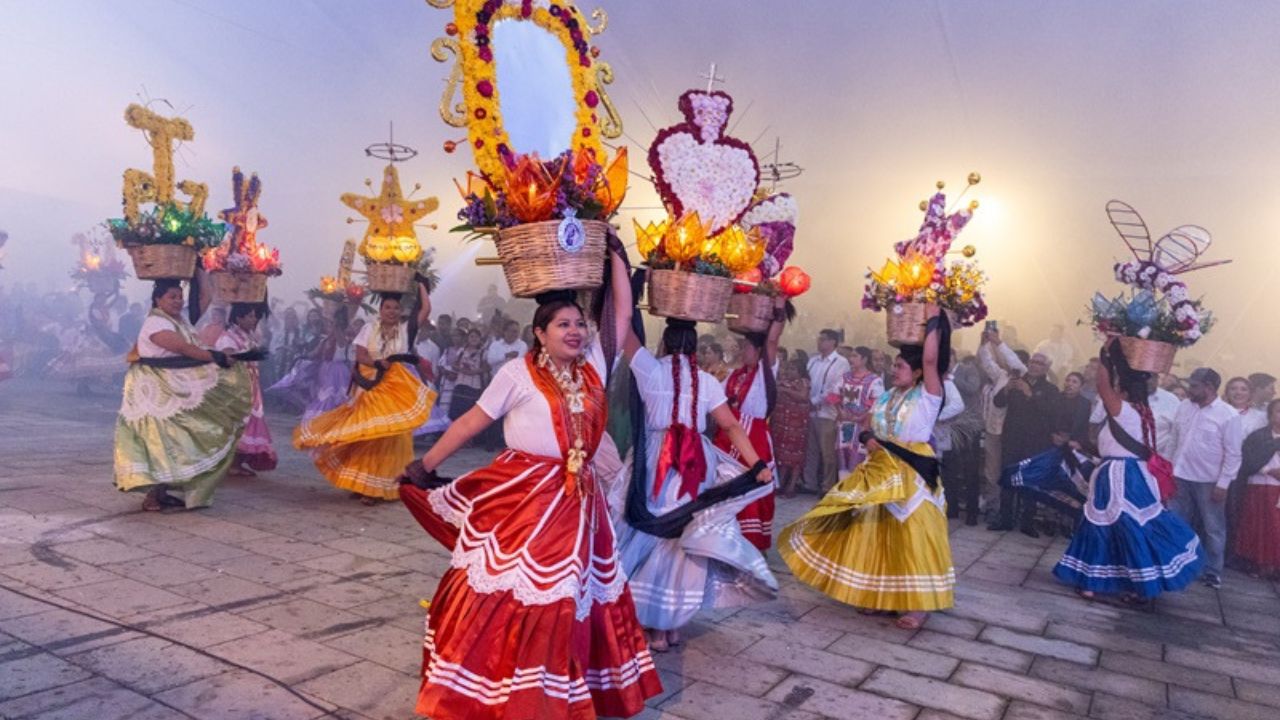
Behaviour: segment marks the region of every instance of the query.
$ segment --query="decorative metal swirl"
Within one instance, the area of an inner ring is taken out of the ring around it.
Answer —
[[[615,139],[621,136],[623,132],[623,127],[621,117],[606,90],[605,85],[612,84],[614,77],[610,63],[596,60],[597,84],[597,93],[604,108],[604,112],[599,124],[601,134],[607,139]]]
[[[439,112],[443,121],[451,127],[467,127],[466,104],[460,101],[454,104],[453,100],[463,79],[462,53],[459,41],[452,37],[439,37],[431,44],[431,56],[438,62],[448,62],[449,58],[447,53],[452,52],[454,61],[439,105]]]

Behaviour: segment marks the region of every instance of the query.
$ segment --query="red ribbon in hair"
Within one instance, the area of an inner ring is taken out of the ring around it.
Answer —
[[[706,475],[707,465],[700,434],[696,429],[698,374],[696,359],[693,355],[689,355],[692,394],[691,417],[696,427],[689,427],[679,421],[681,355],[677,354],[671,357],[674,390],[671,423],[665,435],[658,459],[657,471],[654,482],[653,497],[658,497],[668,472],[673,469],[680,474],[681,484],[677,499],[687,496],[696,500],[699,487]]]

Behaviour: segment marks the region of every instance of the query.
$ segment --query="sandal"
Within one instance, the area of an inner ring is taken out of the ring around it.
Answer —
[[[917,630],[922,627],[928,617],[928,613],[924,612],[909,612],[899,617],[895,623],[896,627],[906,630]]]
[[[373,497],[367,496],[361,496],[360,499],[361,504],[365,506],[374,506],[378,504],[378,499]]]
[[[671,647],[679,647],[683,642],[678,630],[673,630],[671,631],[667,631],[666,636],[667,644]]]
[[[143,511],[150,512],[159,512],[163,510],[163,506],[160,500],[156,497],[150,494],[148,494],[144,499],[141,507]]]
[[[179,507],[184,508],[186,507],[184,500],[166,493],[162,493],[157,499],[162,507],[171,508]]]
[[[1092,591],[1080,589],[1077,589],[1076,592],[1079,597],[1088,601],[1092,601],[1096,598],[1096,594]]]

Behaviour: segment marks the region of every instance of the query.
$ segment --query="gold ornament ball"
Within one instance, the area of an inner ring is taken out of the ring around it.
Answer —
[[[918,206],[920,211],[926,211],[928,206],[927,200],[921,200]]]
[[[978,209],[979,205],[979,200],[972,200],[969,205],[969,209],[972,211]]]
[[[967,258],[973,257],[976,253],[976,248],[972,245],[966,245],[962,250],[962,255]]]
[[[971,172],[968,176],[968,185],[975,185],[981,182],[981,177],[980,173],[976,172]]]
[[[945,188],[945,182],[941,180],[940,180],[936,182],[936,186],[938,190],[941,190]]]

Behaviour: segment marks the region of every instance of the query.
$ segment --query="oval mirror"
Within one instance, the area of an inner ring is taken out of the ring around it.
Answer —
[[[564,46],[556,36],[534,23],[505,18],[494,24],[491,39],[500,109],[512,150],[519,154],[537,153],[541,158],[552,158],[570,149],[577,122],[575,115],[577,108]]]

